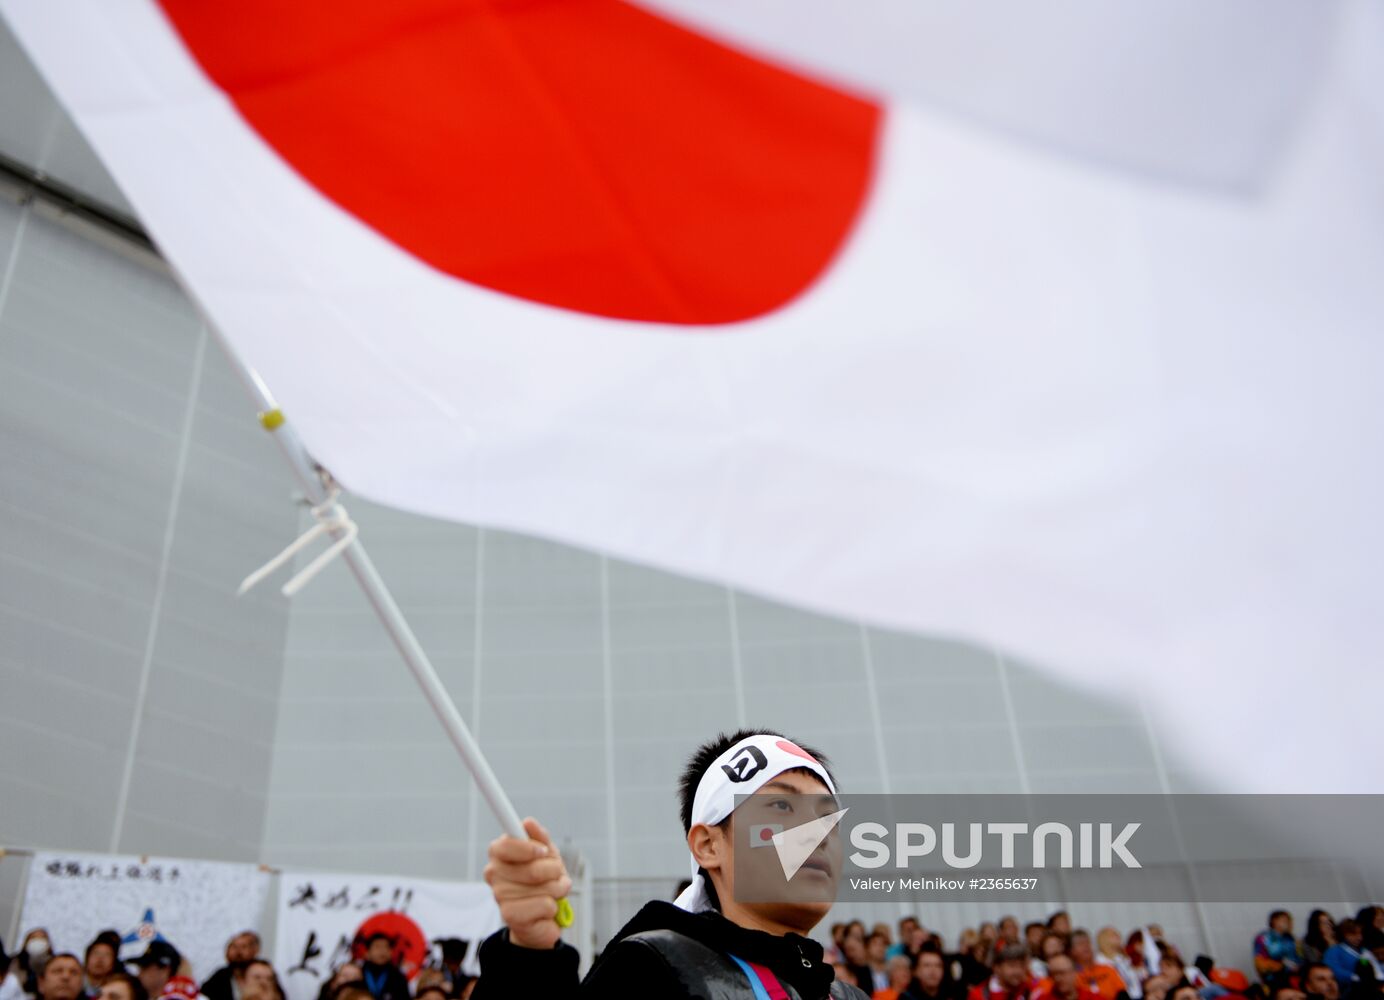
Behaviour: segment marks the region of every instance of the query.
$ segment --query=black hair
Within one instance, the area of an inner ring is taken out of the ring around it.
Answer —
[[[1059,917],[1069,916],[1066,910],[1058,910],[1051,914],[1047,919],[1045,926],[1050,929],[1052,928],[1057,921]]]
[[[133,1000],[149,1000],[148,992],[139,978],[119,968],[110,974],[105,981],[107,985],[114,982],[120,982],[126,984],[130,990]]]
[[[1278,909],[1269,913],[1267,924],[1271,927],[1273,923],[1278,917],[1282,916],[1292,918],[1288,910]]]
[[[1319,968],[1328,970],[1326,971],[1334,976],[1334,973],[1329,966],[1322,962],[1307,962],[1302,965],[1300,972],[1300,981],[1303,991],[1306,992],[1307,979],[1312,970]]]
[[[912,959],[912,966],[916,980],[919,964],[925,955],[936,955],[942,967],[942,983],[947,984],[956,982],[953,976],[951,965],[939,942],[934,937],[930,937],[921,944],[917,952]]]
[[[365,943],[367,950],[377,940],[382,939],[389,943],[392,948],[394,941],[388,934],[378,931],[369,935]]]
[[[1305,943],[1324,951],[1328,945],[1320,929],[1320,917],[1326,917],[1335,930],[1335,921],[1326,910],[1314,909],[1308,917],[1307,927],[1304,937]]]
[[[82,960],[75,954],[71,952],[61,952],[52,955],[48,960],[44,968],[44,974],[46,975],[48,969],[52,967],[59,959],[69,959],[76,963],[80,972],[84,967]]]
[[[113,956],[116,960],[116,965],[119,965],[118,960],[120,947],[118,941],[114,944],[107,936],[108,932],[102,932],[95,937],[87,946],[84,952],[84,963],[89,960],[94,949],[99,946],[104,946],[112,950]]]
[[[779,736],[792,742],[816,760],[832,779],[834,785],[835,779],[831,772],[828,759],[817,750],[773,730],[744,728],[728,734],[724,733],[698,747],[688,760],[679,781],[680,812],[684,833],[689,832],[692,825],[692,813],[696,791],[703,775],[715,760],[738,743],[753,736],[764,734]],[[816,773],[803,767],[804,772],[817,778]]]

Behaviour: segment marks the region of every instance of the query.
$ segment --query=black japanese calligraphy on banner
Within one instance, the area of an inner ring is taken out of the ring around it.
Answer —
[[[150,941],[162,939],[172,942],[191,964],[194,978],[204,977],[223,964],[225,942],[232,929],[257,929],[265,915],[269,892],[269,876],[255,865],[208,862],[170,858],[40,851],[32,858],[21,918],[22,926],[47,926],[56,950],[81,951],[97,932],[114,927],[122,935],[121,958],[128,960],[143,952]]]
[[[315,1000],[321,986],[344,962],[362,959],[367,939],[380,932],[391,938],[394,959],[411,982],[423,968],[441,966],[441,941],[453,939],[466,943],[462,972],[477,975],[476,950],[481,940],[500,926],[499,914],[485,884],[408,878],[286,871],[281,874],[277,910],[277,955],[288,1000]]]

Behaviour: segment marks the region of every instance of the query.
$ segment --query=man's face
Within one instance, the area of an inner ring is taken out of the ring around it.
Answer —
[[[1005,917],[1000,921],[998,929],[999,936],[1005,940],[1011,942],[1017,942],[1018,938],[1018,925],[1016,920],[1011,917]]]
[[[1285,988],[1277,991],[1273,995],[1273,1000],[1307,1000],[1305,993],[1300,990],[1289,988]]]
[[[1284,914],[1279,914],[1273,920],[1270,925],[1273,930],[1280,934],[1286,934],[1291,933],[1292,927],[1292,919],[1290,915]]]
[[[930,992],[935,991],[941,984],[944,972],[943,960],[941,955],[929,952],[921,954],[918,959],[916,969],[917,978],[923,987]]]
[[[726,829],[725,862],[720,869],[720,878],[734,899],[753,914],[805,932],[822,920],[833,904],[842,866],[843,849],[839,825],[833,828],[791,878],[786,881],[777,850],[773,845],[771,827],[782,827],[784,832],[836,812],[838,807],[825,785],[813,774],[787,773],[774,777],[736,808]],[[741,897],[735,895],[736,870],[746,880]],[[737,851],[746,850],[746,856],[737,858]]]
[[[1353,948],[1359,949],[1363,939],[1363,932],[1358,926],[1355,929],[1343,935],[1344,942]]]
[[[1155,975],[1144,982],[1144,994],[1145,1000],[1166,1000],[1168,991],[1173,982],[1162,975]]]
[[[112,948],[105,944],[96,944],[91,947],[88,953],[86,961],[86,971],[88,976],[94,980],[101,980],[110,974],[114,968],[115,954]]]
[[[998,963],[995,968],[996,976],[1004,990],[1011,991],[1017,989],[1023,985],[1028,979],[1028,971],[1026,965],[1022,960],[1010,959]]]
[[[1094,957],[1089,936],[1084,934],[1078,934],[1073,936],[1071,940],[1070,951],[1073,959],[1077,965],[1083,968],[1093,962]]]
[[[392,949],[389,941],[383,938],[377,938],[368,945],[366,957],[368,961],[379,965],[387,964],[390,960]]]
[[[1196,988],[1189,985],[1177,988],[1171,995],[1170,1000],[1200,1000],[1200,995]]]
[[[1306,992],[1323,996],[1328,1000],[1338,1000],[1339,994],[1339,988],[1336,978],[1329,968],[1319,966],[1315,966],[1308,971],[1304,985]]]
[[[172,975],[172,969],[155,963],[140,967],[138,977],[150,998],[158,998]]]
[[[242,965],[257,957],[259,949],[259,940],[256,935],[244,933],[235,936],[228,943],[226,949],[226,960],[229,965]]]
[[[1060,913],[1055,916],[1052,924],[1050,928],[1052,932],[1062,935],[1068,935],[1071,931],[1071,926],[1070,917],[1065,913]]]
[[[1101,952],[1107,955],[1113,956],[1121,950],[1121,939],[1118,931],[1113,928],[1108,927],[1102,929],[1098,934],[1097,942]]]
[[[1066,949],[1061,938],[1055,935],[1049,935],[1044,937],[1042,944],[1042,952],[1044,960],[1048,961],[1054,956],[1061,953]]]
[[[1041,925],[1032,925],[1027,928],[1025,933],[1027,945],[1031,953],[1041,953],[1042,941],[1045,934],[1045,928]]]
[[[1077,978],[1075,964],[1068,955],[1057,955],[1048,962],[1048,971],[1054,985],[1054,989],[1057,995],[1070,1000],[1077,995]]]
[[[74,1000],[82,991],[83,986],[82,979],[83,970],[80,964],[75,958],[68,956],[61,956],[49,961],[39,982],[39,990],[45,1000]]]
[[[1160,958],[1160,974],[1175,981],[1184,975],[1185,971],[1181,963],[1176,957],[1165,955]]]

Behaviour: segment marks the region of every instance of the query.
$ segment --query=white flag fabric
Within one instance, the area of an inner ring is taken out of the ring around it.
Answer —
[[[112,928],[123,936],[119,959],[130,962],[144,953],[150,941],[158,939],[169,941],[190,965],[190,976],[200,983],[224,964],[224,948],[230,936],[243,930],[258,930],[266,913],[270,877],[256,865],[197,861],[184,859],[67,852],[36,852],[32,859],[19,925],[25,928],[43,927],[49,931],[55,953],[67,950],[80,956],[98,933]]]
[[[342,963],[362,960],[369,937],[380,932],[392,939],[394,961],[412,984],[423,967],[441,968],[441,941],[455,938],[466,946],[461,968],[467,976],[480,975],[477,951],[482,940],[501,927],[500,914],[487,884],[398,877],[297,871],[284,871],[280,876],[276,916],[276,963],[287,1000],[316,1000],[322,986]]]
[[[1376,726],[1384,683],[1367,664],[1384,639],[1380,607],[1384,338],[1384,15],[1377,4],[1278,1],[1219,5],[1200,35],[1185,3],[1056,4],[1071,31],[1031,32],[997,13],[960,31],[956,74],[909,76],[891,56],[874,76],[852,72],[874,51],[898,55],[906,2],[872,4],[815,78],[810,64],[841,24],[803,17],[773,45],[781,3],[636,6],[609,0],[509,6],[434,1],[208,5],[185,0],[0,0],[0,8],[209,316],[272,389],[318,459],[354,492],[416,512],[554,537],[837,614],[985,642],[1084,684],[1147,699],[1179,762],[1236,791],[1384,791],[1384,763],[1367,754],[1348,767],[1322,766],[1327,741]],[[976,60],[1029,44],[1034,55],[991,94]]]

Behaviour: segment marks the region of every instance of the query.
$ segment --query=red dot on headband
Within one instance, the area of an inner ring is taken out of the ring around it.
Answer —
[[[814,763],[818,763],[814,757],[795,744],[787,740],[781,739],[776,741],[776,746],[788,753],[802,757]]]

